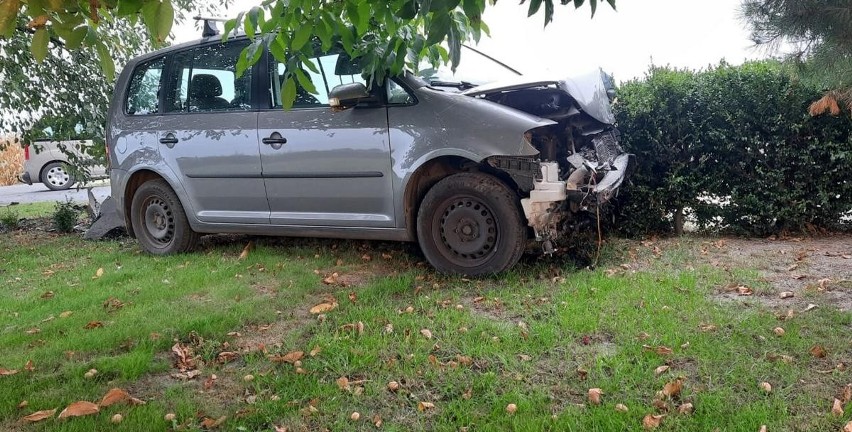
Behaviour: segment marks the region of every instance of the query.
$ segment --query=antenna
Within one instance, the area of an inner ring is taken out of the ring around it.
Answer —
[[[218,27],[215,23],[218,22],[225,22],[228,20],[223,18],[209,17],[195,16],[194,20],[204,22],[203,26],[202,37],[207,37],[216,36],[220,34]]]

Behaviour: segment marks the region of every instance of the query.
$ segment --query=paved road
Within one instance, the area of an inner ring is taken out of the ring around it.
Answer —
[[[0,186],[0,206],[8,205],[13,202],[24,203],[64,201],[69,197],[72,201],[84,203],[88,201],[86,189],[82,189],[78,190],[74,187],[68,190],[62,191],[51,191],[41,183],[37,183],[33,185],[27,185],[23,183],[10,186]],[[93,193],[100,203],[107,197],[111,194],[108,180],[95,181],[91,184]]]

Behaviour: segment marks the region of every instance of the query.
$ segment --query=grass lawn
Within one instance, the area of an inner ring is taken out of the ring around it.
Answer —
[[[0,378],[0,430],[51,431],[220,429],[225,430],[377,430],[399,431],[422,430],[615,431],[642,430],[645,415],[663,415],[658,431],[750,431],[840,431],[852,416],[852,403],[843,400],[843,387],[852,380],[852,314],[828,306],[788,314],[762,305],[757,298],[776,295],[747,261],[733,267],[712,265],[700,251],[713,241],[690,237],[652,244],[618,240],[608,244],[598,270],[578,270],[562,260],[527,260],[511,272],[490,279],[470,280],[438,276],[424,263],[415,246],[389,243],[235,237],[210,237],[195,254],[158,258],[141,253],[132,238],[88,243],[77,236],[15,230],[0,235],[0,369],[19,371]],[[63,409],[74,401],[97,401],[112,387],[123,388],[146,405],[112,405],[88,416],[23,424],[19,419],[38,410]],[[724,301],[717,293],[731,283],[751,287],[755,294]],[[834,399],[839,397],[846,413],[838,417],[829,413]],[[592,387],[603,391],[598,406],[588,400]],[[313,315],[310,308],[325,303],[326,312]],[[124,421],[113,426],[111,418],[120,412]],[[254,246],[240,257],[248,240]],[[692,413],[678,412],[688,402]]]

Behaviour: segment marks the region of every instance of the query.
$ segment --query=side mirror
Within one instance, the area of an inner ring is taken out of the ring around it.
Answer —
[[[371,97],[365,85],[362,83],[355,82],[355,83],[342,84],[335,87],[329,92],[329,105],[333,108],[344,108],[356,105],[360,101]]]

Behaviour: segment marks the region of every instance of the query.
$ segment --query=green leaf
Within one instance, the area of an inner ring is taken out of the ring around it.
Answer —
[[[141,9],[143,20],[152,37],[157,44],[162,44],[168,36],[174,20],[174,10],[170,0],[155,0],[145,4]]]
[[[7,37],[7,38],[12,36],[15,30],[17,15],[20,8],[19,0],[5,0],[0,3],[0,36]]]
[[[117,6],[116,15],[121,16],[127,16],[136,14],[142,6],[142,0],[119,0]]]
[[[354,23],[360,34],[366,33],[368,29],[371,16],[371,7],[368,1],[361,1],[358,5],[358,21]]]
[[[594,17],[596,11],[597,5],[597,0],[589,0],[589,2],[591,9],[591,16]]]
[[[236,18],[228,20],[224,23],[224,29],[222,37],[222,41],[227,40],[230,35],[236,28],[238,24],[242,19],[243,14],[241,12]]]
[[[66,47],[71,50],[75,50],[81,46],[83,40],[87,34],[89,29],[88,26],[83,26],[75,29],[68,33],[66,37],[64,38]]]
[[[613,10],[616,10],[616,0],[607,0],[607,1]]]
[[[291,49],[294,51],[298,51],[303,48],[310,38],[312,33],[313,27],[309,25],[302,25],[297,29],[293,38],[291,42]]]
[[[285,110],[289,110],[293,105],[295,101],[297,90],[295,81],[292,76],[288,76],[283,84],[281,96],[282,100],[282,104]]]
[[[528,17],[536,14],[540,8],[541,4],[542,4],[542,0],[531,0],[529,6],[528,13]]]
[[[415,0],[408,0],[403,4],[397,12],[396,16],[404,20],[409,20],[413,19],[416,15],[417,11],[417,5]]]
[[[106,45],[102,43],[96,44],[96,49],[99,57],[101,68],[104,73],[109,81],[114,80],[115,76],[115,66],[114,62]]]
[[[318,94],[315,86],[312,82],[310,78],[300,69],[296,69],[295,74],[298,80],[299,85],[305,90],[312,94]]]
[[[439,43],[443,41],[450,29],[451,21],[450,15],[446,13],[434,13],[429,24],[428,36],[426,41],[427,45],[431,45]]]
[[[352,53],[355,40],[351,28],[342,23],[340,23],[338,31],[340,35],[342,45],[344,49],[347,53]]]
[[[31,51],[36,61],[40,63],[45,59],[48,53],[49,34],[45,27],[37,29],[33,37],[31,45]]]
[[[545,20],[544,25],[547,26],[551,21],[552,23],[554,10],[553,0],[544,0],[545,4]]]

